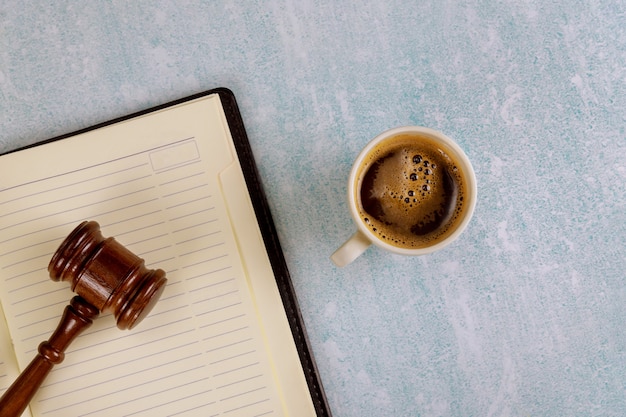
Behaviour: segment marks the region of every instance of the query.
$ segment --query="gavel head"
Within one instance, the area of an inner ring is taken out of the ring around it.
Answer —
[[[105,239],[101,234],[99,224],[93,221],[81,223],[61,244],[53,256],[48,267],[50,278],[55,281],[67,281],[71,283],[71,289],[101,312],[112,312],[120,329],[131,329],[148,314],[163,292],[166,283],[165,272],[160,269],[152,270],[145,267],[144,260],[135,255],[111,237]]]

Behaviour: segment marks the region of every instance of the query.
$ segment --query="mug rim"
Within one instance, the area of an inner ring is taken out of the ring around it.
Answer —
[[[359,231],[364,234],[372,244],[394,253],[405,255],[423,255],[435,252],[447,246],[457,239],[467,227],[474,213],[477,197],[477,186],[475,173],[471,162],[461,147],[452,139],[438,130],[422,126],[413,126],[409,125],[392,128],[382,132],[372,139],[360,152],[353,164],[348,181],[348,199],[352,217]],[[403,133],[418,133],[423,134],[436,141],[442,142],[455,153],[457,158],[463,165],[463,172],[466,173],[468,186],[468,195],[465,202],[467,206],[463,218],[456,228],[444,239],[432,245],[420,248],[404,248],[393,245],[382,240],[365,225],[359,213],[357,201],[358,176],[360,165],[374,147],[384,140]]]

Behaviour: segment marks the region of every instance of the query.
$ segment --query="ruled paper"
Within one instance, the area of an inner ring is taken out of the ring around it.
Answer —
[[[74,151],[53,168],[42,168],[12,183],[0,183],[0,297],[21,369],[35,356],[38,343],[48,338],[58,323],[63,309],[73,295],[67,283],[53,283],[47,276],[47,263],[64,237],[83,220],[98,220],[104,236],[112,236],[145,260],[148,267],[165,269],[168,281],[164,295],[150,315],[132,331],[118,330],[111,315],[103,316],[68,348],[65,362],[55,367],[30,407],[34,416],[280,416],[289,414],[276,371],[271,353],[257,311],[219,180],[219,172],[236,162],[226,142],[223,115],[217,112],[198,121],[198,110],[182,106],[178,115],[166,111],[132,124],[124,124],[80,140],[68,139],[48,145],[48,154],[60,155],[69,145]],[[173,117],[187,129],[167,129],[164,123]],[[306,404],[291,415],[309,415],[311,408]],[[34,147],[32,161],[47,155]],[[206,105],[213,110],[215,99]],[[286,358],[294,357],[287,349]],[[161,127],[148,127],[159,122]]]
[[[0,310],[0,393],[6,390],[17,377],[19,374],[19,369],[12,346],[10,334],[8,330],[4,316],[1,307]],[[31,415],[28,409],[23,415],[23,417],[30,417]]]

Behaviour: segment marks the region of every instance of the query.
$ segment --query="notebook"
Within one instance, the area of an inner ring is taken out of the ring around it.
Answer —
[[[146,267],[166,270],[168,283],[162,297],[150,314],[132,331],[118,330],[111,315],[103,315],[67,349],[64,362],[55,366],[24,414],[32,417],[167,416],[330,416],[271,215],[264,195],[235,98],[230,90],[221,87],[0,156],[0,393],[5,391],[35,355],[38,344],[49,338],[73,294],[68,284],[50,281],[46,266],[59,244],[81,221],[94,220],[100,224],[103,236],[111,236],[146,261]]]

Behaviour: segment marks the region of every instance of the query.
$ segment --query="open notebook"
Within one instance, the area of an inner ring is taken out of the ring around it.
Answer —
[[[112,316],[103,315],[67,349],[65,361],[55,367],[26,412],[35,417],[110,416],[330,416],[306,339],[290,280],[234,98],[230,90],[216,89],[31,147],[0,156],[0,302],[3,315],[0,319],[0,394],[6,389],[35,355],[38,344],[50,336],[72,294],[68,284],[51,282],[46,270],[50,257],[67,234],[83,220],[97,220],[104,236],[112,236],[146,261],[146,267],[165,269],[169,281],[162,297],[150,315],[131,331],[119,331]]]

